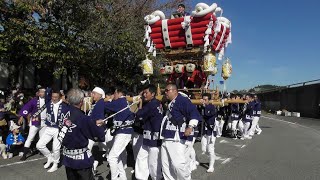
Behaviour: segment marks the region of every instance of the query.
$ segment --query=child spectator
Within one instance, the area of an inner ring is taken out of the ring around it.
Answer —
[[[20,135],[19,130],[20,126],[19,126],[14,123],[10,125],[10,131],[12,131],[13,132],[9,134],[6,140],[7,145],[8,157],[9,158],[11,158],[16,155],[22,156],[23,152],[23,149],[25,140],[21,134]]]

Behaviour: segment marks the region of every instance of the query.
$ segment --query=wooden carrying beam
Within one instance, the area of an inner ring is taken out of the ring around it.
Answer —
[[[248,102],[241,99],[237,99],[235,100],[229,100],[223,101],[225,102],[215,100],[211,100],[210,103],[216,106],[223,106],[227,105],[231,103],[238,103],[243,104]],[[191,102],[196,105],[202,105],[201,100],[199,99],[191,99]],[[133,102],[133,98],[135,97],[127,97],[127,101],[129,102]],[[162,101],[163,96],[156,96],[156,98],[160,101]]]

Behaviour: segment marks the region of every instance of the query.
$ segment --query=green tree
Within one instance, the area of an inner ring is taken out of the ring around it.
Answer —
[[[0,3],[1,8],[0,11],[1,19],[0,24],[3,28],[0,35],[0,50],[1,60],[5,60],[15,66],[24,67],[24,63],[32,62],[39,68],[45,68],[54,70],[54,75],[57,77],[66,72],[70,75],[76,72],[90,80],[90,85],[99,85],[122,84],[131,86],[137,82],[137,79],[142,78],[139,64],[145,57],[145,47],[142,42],[144,33],[144,16],[157,9],[168,11],[184,1],[178,0],[159,1],[153,0],[56,0],[7,0]]]

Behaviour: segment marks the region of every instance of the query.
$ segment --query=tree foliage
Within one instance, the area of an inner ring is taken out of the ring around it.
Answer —
[[[179,0],[158,1],[154,0],[37,0],[6,0],[0,2],[0,50],[1,60],[17,66],[32,62],[39,68],[44,68],[53,69],[56,76],[58,76],[66,71],[71,69],[79,71],[79,75],[89,79],[91,85],[96,85],[123,84],[131,86],[143,77],[139,65],[141,61],[145,58],[145,48],[142,42],[144,33],[144,24],[143,17],[148,14],[157,9],[165,11],[170,11],[183,1]]]

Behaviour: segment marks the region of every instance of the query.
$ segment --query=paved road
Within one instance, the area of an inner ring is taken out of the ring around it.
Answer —
[[[251,140],[235,140],[222,137],[217,139],[216,146],[217,159],[214,173],[206,173],[206,169],[208,165],[208,156],[200,154],[200,143],[195,143],[195,148],[198,155],[197,157],[200,163],[196,171],[193,172],[192,179],[197,180],[215,179],[232,180],[253,180],[257,179],[262,180],[278,179],[285,180],[320,180],[320,119],[315,119],[288,117],[269,115],[264,115],[260,121],[260,125],[263,131],[261,135],[257,135]],[[43,166],[46,158],[36,155],[24,162],[18,161],[18,157],[8,160],[0,159],[0,179],[13,180],[47,180],[66,179],[64,167],[61,167],[56,173],[47,173]],[[105,160],[98,168],[100,174],[97,179],[108,179],[109,170]],[[127,176],[131,180],[132,161],[128,161]]]

